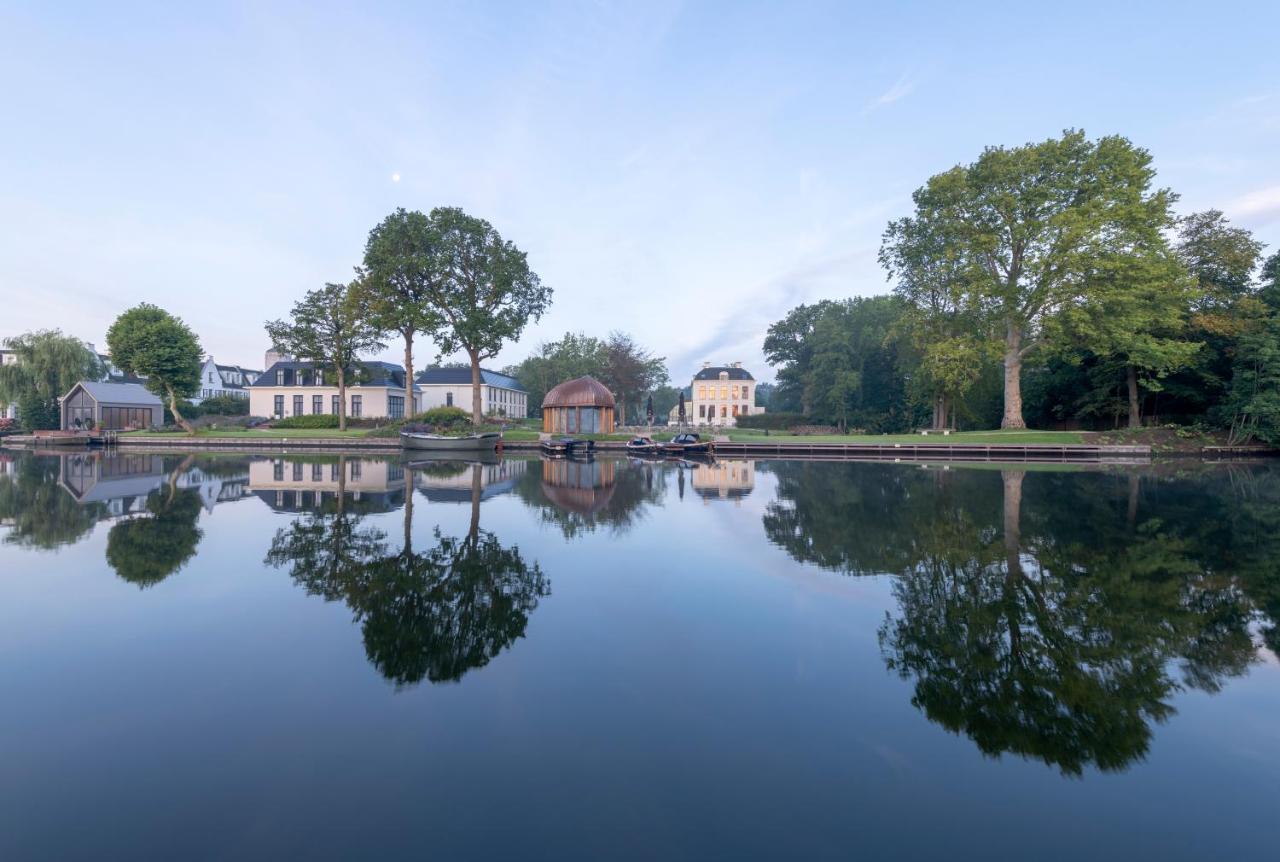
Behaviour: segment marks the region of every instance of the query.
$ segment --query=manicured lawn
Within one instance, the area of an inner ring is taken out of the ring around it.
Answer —
[[[241,431],[215,430],[201,430],[197,433],[196,438],[229,438],[242,439],[265,438],[278,439],[358,437],[365,437],[371,429],[350,429],[344,432],[336,429],[295,429],[289,430],[261,429],[253,429]],[[160,438],[177,440],[192,439],[183,433],[158,433],[143,431],[121,433],[121,438]]]
[[[1078,444],[1084,442],[1081,432],[1059,431],[997,431],[959,432],[944,436],[940,434],[858,435],[799,435],[771,434],[766,436],[761,433],[731,430],[728,436],[735,442],[790,443],[900,444],[917,443],[1006,444]]]

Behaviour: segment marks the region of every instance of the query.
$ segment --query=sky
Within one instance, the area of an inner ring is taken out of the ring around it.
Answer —
[[[875,255],[887,221],[910,213],[910,193],[934,174],[975,159],[986,145],[1015,146],[1079,127],[1093,137],[1121,133],[1153,154],[1158,183],[1180,194],[1179,212],[1218,208],[1276,250],[1280,240],[1280,3],[860,4],[849,2],[569,2],[77,4],[0,2],[0,319],[0,337],[54,326],[105,348],[105,332],[120,311],[152,301],[185,319],[217,361],[259,368],[267,345],[262,322],[283,316],[307,290],[352,277],[370,228],[395,209],[456,205],[491,222],[555,292],[552,308],[487,366],[513,364],[567,331],[626,331],[667,361],[674,381],[682,384],[705,362],[744,362],[759,380],[773,377],[761,354],[765,329],[798,303],[890,291]],[[415,350],[416,366],[438,358],[429,342]],[[393,341],[380,357],[399,362],[404,348]]]

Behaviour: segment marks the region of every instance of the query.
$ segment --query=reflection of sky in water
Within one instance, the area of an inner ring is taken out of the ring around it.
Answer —
[[[433,598],[430,586],[363,570],[330,602],[263,560],[280,528],[335,514],[332,494],[304,511],[276,511],[253,484],[253,458],[211,473],[200,459],[177,486],[247,488],[197,512],[198,550],[179,570],[143,590],[118,578],[105,560],[112,526],[163,510],[152,496],[125,514],[109,509],[74,540],[46,550],[0,542],[0,677],[7,703],[0,715],[0,848],[5,856],[422,855],[442,857],[747,858],[1230,858],[1254,852],[1278,837],[1271,802],[1280,779],[1280,678],[1272,656],[1222,680],[1221,691],[1171,690],[1165,700],[1177,712],[1151,725],[1150,746],[1119,771],[1068,777],[1032,756],[985,756],[968,733],[950,733],[913,704],[918,679],[887,670],[879,632],[902,613],[893,575],[849,575],[803,561],[807,555],[868,565],[926,545],[950,512],[989,532],[994,565],[1002,565],[1000,472],[955,470],[943,485],[913,465],[757,463],[749,494],[733,500],[678,493],[674,465],[617,463],[604,507],[586,512],[555,509],[537,460],[499,474],[486,465],[473,503],[471,466],[414,474],[413,547],[418,554],[477,529],[545,574],[551,588],[522,619],[493,621],[473,602],[460,636],[497,632],[497,653],[451,683],[394,686],[369,660],[359,614],[367,596]],[[1270,468],[1235,468],[1235,475],[1143,480],[1136,521],[1158,517],[1187,560],[1229,542],[1235,561],[1267,548],[1233,524],[1267,518],[1277,479]],[[1110,544],[1128,528],[1125,476],[1030,474],[1023,481],[1022,555],[1049,555],[1086,535],[1118,574]],[[390,481],[347,498],[348,516],[384,536],[388,557],[400,552],[404,534],[403,485],[375,459],[364,461],[363,481]],[[779,506],[798,515],[796,547],[766,533],[766,520]],[[16,500],[0,475],[0,534],[13,535]],[[420,617],[406,608],[392,643],[421,643]],[[1244,588],[1259,603],[1272,581],[1253,579]],[[1147,596],[1124,619],[1138,619],[1157,597]],[[1234,498],[1223,489],[1244,479],[1248,492]]]

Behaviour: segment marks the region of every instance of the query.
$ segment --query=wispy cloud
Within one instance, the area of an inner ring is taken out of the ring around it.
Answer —
[[[915,88],[915,82],[911,73],[904,73],[892,85],[869,104],[867,110],[874,110],[894,103],[911,94]]]
[[[1273,185],[1242,195],[1231,202],[1225,207],[1228,214],[1237,218],[1247,219],[1254,222],[1268,222],[1280,216],[1280,185]]]

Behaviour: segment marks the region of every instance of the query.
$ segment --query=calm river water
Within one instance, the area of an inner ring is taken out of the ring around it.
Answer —
[[[1033,471],[893,464],[723,461],[713,464],[507,460],[481,464],[306,456],[0,455],[0,858],[867,859],[1265,859],[1280,842],[1280,629],[1280,470],[1266,465]]]

